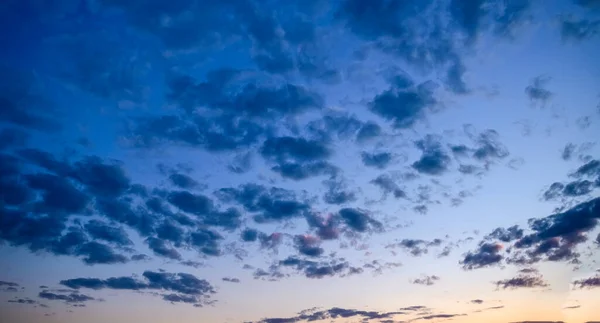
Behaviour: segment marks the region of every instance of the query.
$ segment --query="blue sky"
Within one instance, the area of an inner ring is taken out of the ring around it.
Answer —
[[[0,17],[9,27],[0,31],[1,52],[0,105],[0,313],[11,322],[262,322],[551,322],[591,322],[600,319],[595,311],[600,290],[600,163],[598,146],[600,109],[600,41],[600,2],[593,0],[367,0],[219,1],[181,0],[94,0],[10,1],[0,3]]]

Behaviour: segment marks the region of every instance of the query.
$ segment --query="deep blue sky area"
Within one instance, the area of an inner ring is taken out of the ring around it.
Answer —
[[[243,322],[266,323],[323,322],[540,322],[592,323],[600,320],[600,126],[600,0],[4,0],[0,2],[0,304],[0,321],[15,323]]]

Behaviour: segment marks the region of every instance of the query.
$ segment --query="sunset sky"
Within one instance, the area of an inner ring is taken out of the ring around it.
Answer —
[[[0,2],[0,292],[0,321],[15,323],[243,322],[266,323],[315,322],[454,322],[463,323],[554,322],[600,322],[600,145],[600,0],[4,0]]]

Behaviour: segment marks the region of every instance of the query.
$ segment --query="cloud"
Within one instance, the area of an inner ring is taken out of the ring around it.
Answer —
[[[377,137],[381,134],[381,130],[376,123],[369,121],[363,121],[359,119],[354,115],[345,112],[335,111],[323,111],[325,115],[315,120],[309,121],[305,128],[310,135],[320,141],[330,142],[336,140],[352,140],[354,136],[359,142]]]
[[[181,189],[191,189],[195,188],[199,186],[199,183],[192,178],[185,174],[177,173],[172,173],[174,174],[169,175],[169,180],[170,180],[172,184]]]
[[[236,278],[225,277],[221,279],[226,282],[236,283],[240,283],[240,279]]]
[[[381,127],[377,124],[373,122],[368,122],[364,124],[363,124],[356,135],[356,141],[360,143],[362,143],[370,140],[374,138],[379,137],[382,133],[382,131]]]
[[[500,253],[503,247],[503,246],[499,244],[489,243],[481,243],[477,251],[473,252],[468,252],[461,261],[463,268],[468,270],[486,267],[500,263],[504,257]]]
[[[11,148],[21,147],[25,145],[29,139],[30,135],[27,132],[17,128],[8,128],[8,127],[0,130],[0,149],[5,150]]]
[[[328,204],[332,204],[337,205],[345,204],[356,201],[357,197],[355,192],[348,189],[346,183],[342,179],[338,178],[331,178],[324,181],[323,182],[327,188],[326,192],[323,196],[323,201]]]
[[[585,164],[581,166],[573,173],[570,175],[573,177],[579,178],[584,177],[589,177],[597,175],[600,175],[600,160],[592,159]]]
[[[571,16],[563,16],[561,20],[561,24],[560,29],[561,35],[564,40],[577,41],[581,41],[595,37],[600,31],[600,20],[592,20],[580,18],[576,18]]]
[[[389,89],[376,96],[369,104],[369,109],[374,113],[391,122],[393,127],[402,129],[412,127],[416,122],[421,120],[425,117],[427,110],[434,106],[437,102],[434,97],[433,90],[430,83],[421,84],[417,87],[405,88],[404,83],[400,84],[392,84]]]
[[[525,92],[526,94],[532,102],[539,103],[543,105],[553,96],[553,93],[546,88],[547,84],[552,80],[546,76],[537,76],[532,80],[531,84],[526,87]]]
[[[406,192],[400,188],[392,178],[391,176],[384,174],[372,180],[369,182],[379,187],[383,192],[385,198],[388,194],[392,194],[396,198],[406,198]]]
[[[205,215],[209,213],[213,210],[213,202],[207,197],[203,195],[198,195],[191,193],[187,191],[173,191],[168,194],[167,199],[170,203],[185,212],[199,216]]]
[[[80,294],[76,292],[69,293],[65,294],[59,294],[44,290],[39,293],[38,296],[40,298],[50,300],[55,300],[62,301],[68,304],[81,304],[85,302],[95,300],[94,298],[84,294]]]
[[[450,13],[458,25],[466,35],[468,41],[474,41],[477,37],[480,31],[482,19],[486,13],[483,0],[465,1],[453,0],[449,6],[450,8]]]
[[[338,215],[347,226],[352,230],[359,232],[365,232],[370,229],[373,230],[381,230],[383,227],[382,223],[370,217],[368,213],[364,210],[352,208],[344,208],[339,210]]]
[[[368,320],[375,320],[390,319],[397,315],[406,314],[403,312],[387,312],[367,311],[335,307],[325,310],[312,309],[301,311],[298,316],[283,318],[265,318],[254,323],[281,323],[307,321],[310,322],[320,320],[342,319],[361,318],[365,321]]]
[[[261,155],[268,161],[276,164],[271,169],[284,177],[296,180],[300,180],[315,176],[326,174],[332,175],[336,173],[336,167],[325,161],[331,154],[331,152],[324,142],[293,137],[285,136],[287,137],[276,137],[268,138],[263,144],[260,151]]]
[[[265,140],[261,149],[261,155],[266,159],[278,162],[290,160],[297,162],[314,161],[329,157],[331,153],[329,149],[321,142],[302,138],[286,137],[276,137]]]
[[[258,223],[284,220],[302,216],[304,212],[310,210],[310,204],[306,201],[301,201],[294,191],[275,187],[268,188],[258,184],[245,184],[235,188],[222,188],[215,193],[221,201],[229,203],[234,202],[238,203],[247,211],[255,214],[254,219]]]
[[[575,306],[571,306],[563,307],[563,309],[577,309],[581,307],[580,305],[573,305]]]
[[[4,281],[0,281],[0,292],[15,292],[19,291],[19,287],[21,286],[17,283]],[[24,289],[24,287],[21,287],[21,289]]]
[[[320,109],[323,99],[316,93],[310,91],[303,87],[287,83],[260,86],[261,82],[249,80],[242,71],[227,69],[209,71],[205,81],[196,82],[193,78],[183,75],[173,75],[167,83],[169,90],[168,99],[177,107],[176,113],[157,116],[150,116],[134,119],[132,133],[130,140],[137,147],[152,147],[166,143],[172,143],[204,148],[209,151],[230,151],[256,144],[265,139],[263,145],[267,150],[282,142],[283,138],[272,138],[268,134],[272,132],[272,120],[282,117],[298,115],[310,110]],[[241,87],[240,91],[233,90]]]
[[[324,253],[324,249],[319,246],[320,240],[318,237],[309,235],[298,235],[294,237],[294,243],[300,254],[310,257],[319,257]]]
[[[570,143],[565,146],[561,155],[562,159],[566,161],[570,160],[572,157],[574,153],[576,148],[577,148],[575,144]]]
[[[125,173],[121,165],[116,163],[106,162],[96,156],[89,156],[73,164],[73,177],[83,184],[91,193],[96,196],[113,197],[122,195],[131,185],[130,180]]]
[[[18,287],[21,286],[17,283],[4,281],[0,281],[0,287]]]
[[[0,72],[3,76],[0,82],[0,101],[3,108],[0,112],[0,120],[3,123],[25,128],[25,129],[52,133],[59,131],[62,127],[57,120],[57,112],[52,103],[45,98],[41,94],[40,84],[36,83],[36,79],[35,75],[32,71],[22,70],[7,66],[3,64],[0,67]]]
[[[44,308],[48,308],[48,306],[35,300],[33,300],[29,298],[22,298],[16,297],[12,299],[10,299],[6,302],[10,303],[19,304],[29,305],[33,305],[35,307],[39,307],[37,306]]]
[[[213,230],[207,229],[198,229],[190,233],[189,242],[190,246],[205,255],[212,256],[218,256],[222,253],[219,247],[219,241],[223,240],[223,236],[217,232]]]
[[[600,287],[600,274],[595,276],[581,279],[573,281],[573,285],[581,289],[588,288],[596,288]]]
[[[529,275],[521,274],[509,279],[501,280],[494,282],[498,288],[507,289],[529,288],[548,287],[548,283],[539,275]]]
[[[107,245],[95,242],[89,242],[82,245],[77,249],[76,254],[82,256],[85,263],[90,265],[97,264],[111,264],[124,263],[128,261],[126,257],[120,254],[117,254]]]
[[[486,236],[487,239],[494,239],[499,240],[503,242],[511,242],[522,238],[524,234],[524,230],[515,225],[508,228],[496,228],[493,232]]]
[[[431,286],[435,284],[435,282],[439,280],[441,278],[435,275],[430,275],[432,276],[423,276],[425,277],[415,279],[411,281],[414,284],[429,286]]]
[[[118,246],[127,246],[133,244],[125,231],[122,227],[113,227],[102,221],[96,220],[92,220],[87,222],[84,227],[87,233],[94,239],[116,244]]]
[[[243,230],[241,234],[241,239],[245,242],[252,242],[257,240],[258,238],[259,233],[257,230],[249,228],[247,228]]]
[[[334,258],[326,259],[318,261],[309,260],[293,256],[290,256],[275,263],[270,266],[268,272],[262,269],[258,269],[253,273],[254,279],[260,279],[277,280],[287,276],[286,271],[291,270],[295,273],[303,274],[306,278],[313,279],[319,279],[336,276],[344,277],[350,275],[362,273],[362,269],[350,265],[350,263],[343,258],[338,259]]]
[[[316,229],[316,234],[320,239],[325,240],[329,240],[338,239],[340,231],[339,224],[339,219],[332,214],[326,217],[323,217],[317,214],[311,212],[306,214],[306,219],[310,228]]]
[[[542,197],[546,200],[554,200],[560,198],[564,199],[587,195],[600,186],[598,183],[600,183],[600,162],[593,159],[587,162],[572,173],[569,176],[577,179],[570,182],[563,183],[559,182],[556,182],[550,185],[544,193]],[[589,178],[589,180],[583,178]]]
[[[164,257],[175,260],[181,260],[181,255],[176,249],[169,247],[167,242],[158,238],[150,237],[145,240],[148,246],[156,255]]]
[[[103,289],[126,290],[148,290],[161,292],[164,300],[170,302],[180,302],[193,304],[196,306],[202,306],[210,303],[210,296],[216,293],[213,287],[205,280],[199,279],[193,275],[185,273],[170,273],[162,271],[155,272],[151,271],[145,271],[140,279],[129,277],[111,277],[107,279],[91,278],[77,278],[60,281],[60,284],[73,289],[88,289],[99,290]]]
[[[436,239],[429,241],[418,239],[403,239],[396,243],[388,244],[385,248],[393,248],[400,247],[407,251],[413,256],[420,256],[428,253],[428,248],[440,246],[442,243],[442,239]]]
[[[438,141],[441,139],[431,135],[427,135],[424,139],[414,142],[417,148],[423,152],[419,160],[413,163],[412,166],[418,172],[429,175],[440,175],[448,171],[451,160],[448,154],[444,151],[440,142]]]
[[[587,233],[597,228],[600,203],[599,197],[578,204],[563,212],[554,214],[543,218],[533,218],[528,221],[530,232],[525,234],[520,238],[512,237],[517,240],[510,241],[511,245],[507,247],[510,251],[508,258],[501,254],[502,248],[500,244],[482,242],[478,251],[467,253],[461,262],[465,269],[473,269],[502,264],[503,260],[510,264],[529,265],[543,261],[577,263],[580,255],[576,250],[577,246],[587,241]]]
[[[361,157],[363,164],[368,167],[373,167],[379,169],[384,169],[389,165],[392,160],[392,154],[388,152],[373,153],[361,152]]]

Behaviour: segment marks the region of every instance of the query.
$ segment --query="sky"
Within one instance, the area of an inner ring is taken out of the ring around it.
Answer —
[[[600,321],[600,146],[600,1],[596,0],[106,0],[3,0],[0,5],[0,237],[0,321],[18,323],[190,322],[273,323],[310,322],[557,322],[580,323]]]

